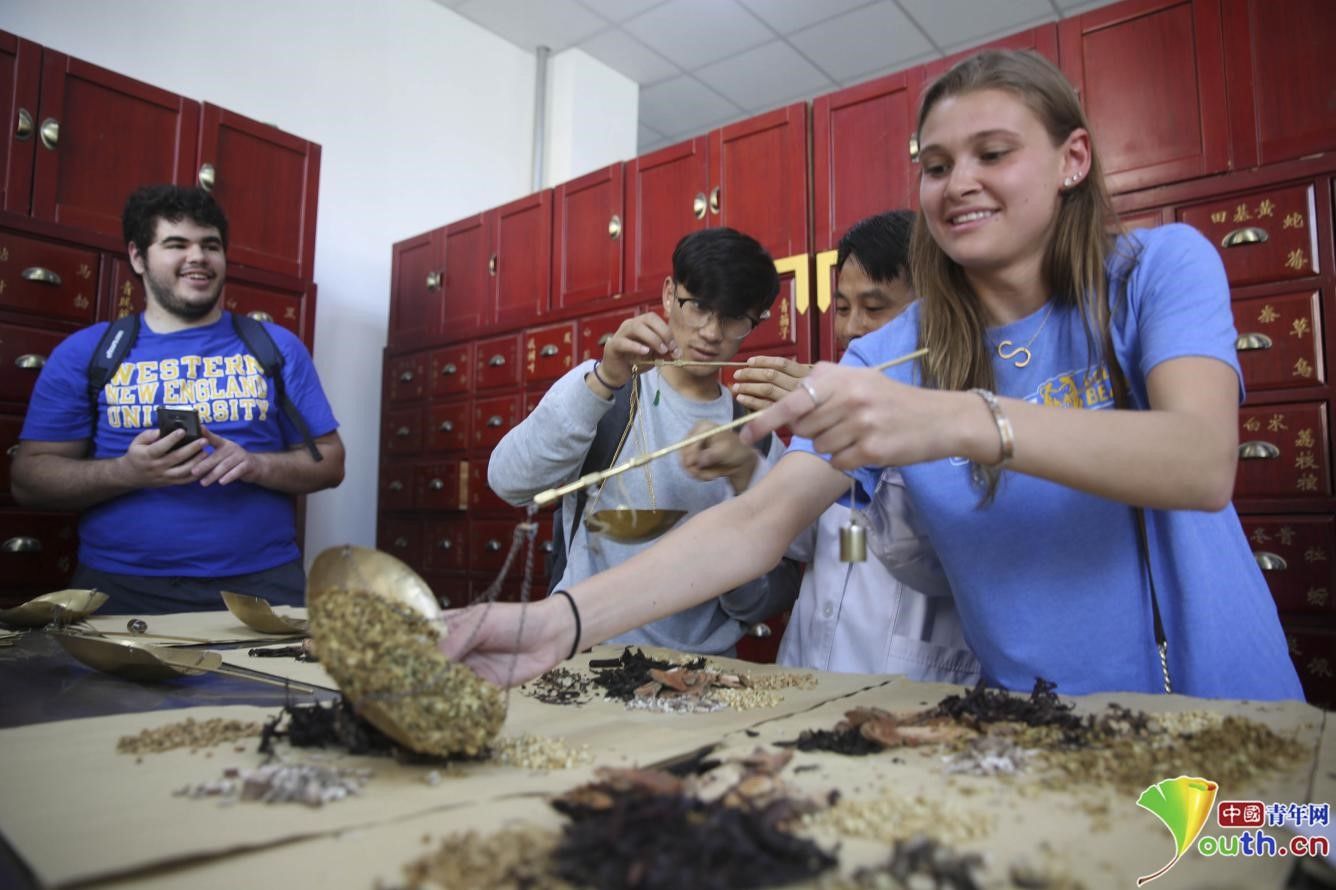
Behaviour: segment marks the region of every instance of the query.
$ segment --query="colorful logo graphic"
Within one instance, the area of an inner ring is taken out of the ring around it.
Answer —
[[[1173,836],[1175,845],[1172,860],[1154,873],[1138,878],[1137,883],[1139,887],[1165,874],[1193,844],[1211,815],[1218,787],[1217,783],[1200,777],[1181,776],[1176,778],[1163,780],[1150,786],[1140,795],[1137,804],[1159,818]]]

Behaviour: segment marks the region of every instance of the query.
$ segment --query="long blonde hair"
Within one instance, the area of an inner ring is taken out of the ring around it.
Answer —
[[[911,274],[921,301],[919,345],[930,350],[923,363],[924,385],[946,390],[995,389],[995,378],[983,309],[961,266],[949,257],[932,238],[921,208],[910,248]],[[1105,266],[1118,225],[1092,136],[1089,175],[1063,191],[1042,265],[1045,284],[1058,308],[1078,306],[1090,344],[1099,344],[1097,357],[1108,362],[1115,378],[1120,377],[1111,351],[1109,298]],[[946,98],[984,90],[1011,92],[1037,116],[1055,146],[1062,144],[1074,130],[1090,128],[1075,93],[1059,70],[1044,58],[1031,52],[987,50],[958,63],[930,86],[924,96],[918,118],[918,131],[935,105]],[[994,495],[1000,473],[985,467],[976,469],[988,480],[984,503]]]

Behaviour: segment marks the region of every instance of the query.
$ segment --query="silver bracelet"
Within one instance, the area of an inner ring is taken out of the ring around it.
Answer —
[[[1015,441],[1014,429],[993,392],[982,388],[975,388],[969,391],[976,394],[984,401],[992,415],[1000,438],[1001,455],[998,461],[988,466],[1003,468],[1014,457]]]

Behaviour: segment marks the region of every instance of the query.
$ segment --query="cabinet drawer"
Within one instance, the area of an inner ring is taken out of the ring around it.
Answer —
[[[422,353],[389,359],[386,364],[387,388],[387,397],[390,402],[402,402],[422,399],[426,390],[425,357]]]
[[[1179,210],[1178,219],[1200,230],[1221,254],[1230,284],[1238,286],[1310,276],[1317,273],[1317,233],[1314,218],[1314,187],[1310,184],[1268,190],[1243,196],[1227,198]]]
[[[607,342],[623,323],[636,315],[636,308],[627,308],[591,316],[579,321],[579,361],[584,361],[592,358],[601,359]]]
[[[473,369],[473,344],[460,345],[436,350],[431,353],[430,372],[432,381],[430,394],[434,397],[469,393]]]
[[[422,576],[435,597],[443,608],[460,607],[468,605],[470,601],[470,588],[468,575],[461,573],[448,573],[430,572]]]
[[[526,390],[523,396],[522,419],[526,419],[532,414],[547,391],[548,387],[538,387]]]
[[[380,517],[377,533],[377,545],[379,549],[396,557],[420,574],[424,567],[422,546],[423,534],[422,523],[418,520]]]
[[[65,585],[77,559],[77,517],[70,514],[32,513],[17,512],[0,512],[0,575],[7,587],[50,586],[57,589]]]
[[[1246,387],[1249,391],[1309,385],[1325,381],[1325,372],[1321,344],[1320,291],[1301,291],[1233,301],[1232,307],[1238,336],[1236,345]]]
[[[575,354],[575,322],[568,322],[530,330],[525,336],[525,383],[555,380],[572,368]]]
[[[516,336],[510,335],[505,337],[479,341],[476,346],[475,369],[475,383],[478,390],[518,385],[520,369],[518,359],[519,340]]]
[[[1240,409],[1239,457],[1235,498],[1285,497],[1290,498],[1318,498],[1330,495],[1329,443],[1325,403],[1297,403],[1282,405],[1259,405]]]
[[[1291,657],[1295,665],[1309,703],[1329,710],[1336,706],[1336,632],[1290,626],[1286,626],[1285,630]]]
[[[463,517],[449,519],[430,521],[426,522],[426,564],[430,571],[467,571],[469,555],[468,520]]]
[[[511,518],[510,520],[475,520],[471,522],[470,537],[470,567],[473,572],[479,572],[494,576],[500,570],[511,547],[517,522]],[[518,554],[510,572],[518,577],[523,572],[522,556]]]
[[[95,320],[99,265],[99,254],[95,251],[41,241],[20,236],[8,231],[0,231],[0,307],[87,324]]]
[[[503,436],[518,422],[520,395],[508,395],[475,400],[474,406],[472,435],[474,447],[489,449],[497,445]]]
[[[496,514],[514,514],[519,510],[495,494],[488,484],[488,460],[470,460],[470,472],[471,482],[469,490],[469,510],[473,513]]]
[[[446,461],[418,467],[415,474],[414,501],[418,509],[439,510],[466,510],[468,506],[468,463],[463,461]]]
[[[1333,596],[1336,592],[1336,521],[1331,517],[1295,516],[1253,516],[1240,518],[1255,557],[1267,581],[1278,608],[1281,612],[1331,614],[1336,608]]]
[[[0,415],[0,501],[6,501],[13,500],[10,496],[10,469],[13,457],[16,452],[20,433],[22,428],[23,418],[15,415]]]
[[[457,401],[434,403],[428,407],[428,420],[426,444],[429,451],[463,451],[468,448],[470,427],[470,402],[462,400]]]
[[[422,446],[422,410],[418,408],[409,408],[385,411],[382,426],[382,456],[407,456],[419,453]]]
[[[258,320],[272,322],[288,329],[301,338],[306,338],[307,332],[303,317],[303,299],[300,293],[275,289],[233,279],[226,284],[222,295],[224,308],[234,313],[248,315]]]
[[[27,402],[40,372],[51,352],[66,337],[62,333],[4,324],[0,324],[0,400]]]
[[[401,462],[388,462],[381,465],[379,484],[379,510],[384,511],[405,511],[413,508],[413,465]]]

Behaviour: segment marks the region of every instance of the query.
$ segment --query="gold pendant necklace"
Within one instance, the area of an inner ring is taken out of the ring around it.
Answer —
[[[1024,345],[1014,347],[1014,341],[1008,339],[998,342],[995,346],[996,354],[1005,361],[1012,361],[1015,368],[1024,368],[1029,365],[1032,359],[1031,346],[1046,324],[1053,311],[1054,304],[1051,300],[1048,305],[1048,309],[1042,321]]]

